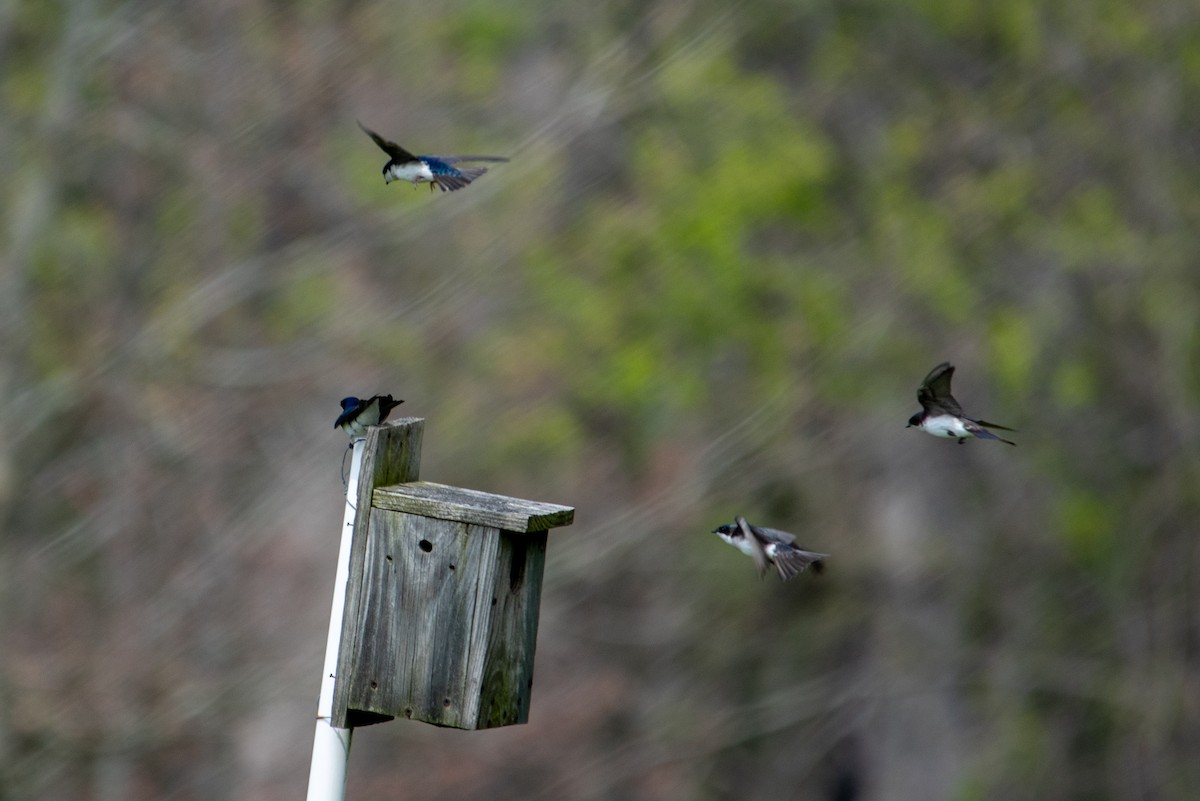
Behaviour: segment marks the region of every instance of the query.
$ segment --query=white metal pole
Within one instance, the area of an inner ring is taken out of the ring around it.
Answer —
[[[361,467],[365,446],[365,439],[355,439],[347,485],[343,527],[337,565],[328,636],[319,699],[307,797],[307,801],[344,801],[348,758],[351,744],[352,729],[335,728],[332,724],[332,707],[347,583]]]

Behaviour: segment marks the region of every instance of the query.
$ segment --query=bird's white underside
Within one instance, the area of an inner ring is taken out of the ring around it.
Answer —
[[[365,435],[367,428],[379,424],[380,410],[379,401],[374,401],[360,413],[357,417],[345,424],[344,430],[353,436],[361,436]]]
[[[718,536],[726,542],[735,547],[745,555],[752,556],[754,552],[753,546],[747,541],[745,537],[740,537],[734,538],[727,534],[719,533]]]
[[[754,545],[743,536],[734,538],[726,534],[718,533],[718,536],[726,542],[735,547],[744,554],[753,557],[755,552]],[[762,548],[769,560],[773,560],[778,549],[777,543],[766,543]]]
[[[919,426],[927,433],[935,436],[949,438],[961,438],[974,436],[974,434],[967,430],[960,419],[951,415],[939,415],[927,418]]]
[[[386,174],[387,182],[396,181],[405,181],[417,183],[433,181],[433,175],[427,164],[420,162],[398,165],[393,165]]]

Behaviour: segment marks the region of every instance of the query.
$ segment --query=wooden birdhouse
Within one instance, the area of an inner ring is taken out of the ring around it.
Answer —
[[[335,727],[352,728],[401,717],[454,728],[479,729],[527,722],[529,711],[542,579],[549,529],[572,523],[574,509],[417,480],[424,420],[409,418],[368,430],[360,477],[331,719]]]

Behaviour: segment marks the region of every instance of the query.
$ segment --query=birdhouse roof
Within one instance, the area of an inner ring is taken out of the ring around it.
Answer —
[[[375,488],[371,504],[377,508],[470,524],[486,526],[519,533],[539,532],[573,523],[574,508],[570,507],[521,499],[430,482],[419,481]]]

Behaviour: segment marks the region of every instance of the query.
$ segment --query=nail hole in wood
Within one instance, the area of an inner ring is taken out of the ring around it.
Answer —
[[[425,539],[419,540],[419,547],[423,552],[428,553],[432,551],[432,543]]]

